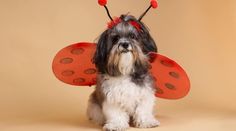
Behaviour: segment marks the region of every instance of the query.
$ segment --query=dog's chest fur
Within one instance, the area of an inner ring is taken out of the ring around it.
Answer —
[[[120,76],[118,77],[104,77],[104,80],[102,84],[101,85],[105,98],[105,101],[110,103],[117,104],[120,106],[124,107],[125,109],[132,110],[136,107],[137,104],[145,100],[150,99],[152,100],[152,97],[154,97],[154,92],[152,88],[151,83],[146,81],[143,85],[138,85],[133,82],[132,81],[130,76]]]

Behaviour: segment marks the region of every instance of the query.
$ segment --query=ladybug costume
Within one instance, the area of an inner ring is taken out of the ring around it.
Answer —
[[[92,59],[96,49],[96,43],[82,42],[70,45],[60,50],[53,59],[52,68],[55,75],[58,79],[65,83],[78,86],[91,86],[96,84],[96,79],[97,71],[95,66],[92,61]],[[165,56],[158,53],[153,52],[149,52],[148,54],[150,58],[150,65],[151,63],[150,71],[155,78],[156,92],[156,96],[161,98],[170,99],[177,99],[182,98],[187,95],[190,89],[190,81],[186,73],[182,67],[173,60]],[[111,21],[108,24],[108,28],[111,28],[120,23],[120,18],[112,18],[106,5],[108,0],[98,0],[99,5],[104,6]],[[141,20],[151,8],[157,8],[158,4],[156,0],[151,0],[150,5],[146,11],[142,14],[138,20],[141,21]],[[134,26],[138,30],[140,30],[140,27],[138,23],[130,21],[130,24]]]

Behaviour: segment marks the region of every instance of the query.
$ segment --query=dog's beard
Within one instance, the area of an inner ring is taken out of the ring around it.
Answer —
[[[133,68],[133,62],[134,56],[133,58],[133,53],[130,51],[125,50],[125,52],[122,52],[120,55],[119,63],[118,65],[119,71],[120,71],[122,75],[127,75],[131,73]]]
[[[130,46],[133,48],[124,49],[120,49],[118,45],[114,45],[109,55],[108,60],[107,68],[108,74],[113,76],[126,75],[132,74],[135,70],[134,71],[134,66],[138,66],[147,65],[147,58],[143,53],[141,49],[137,46],[137,43]]]

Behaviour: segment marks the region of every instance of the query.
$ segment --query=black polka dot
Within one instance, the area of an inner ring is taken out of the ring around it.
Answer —
[[[79,48],[71,50],[71,53],[77,55],[79,55],[83,53],[84,51],[84,49],[82,48]]]
[[[156,93],[160,94],[164,94],[164,91],[161,89],[157,87],[156,88]]]
[[[173,67],[173,65],[174,67],[173,62],[165,60],[163,60],[162,59],[161,64],[168,67]]]
[[[62,72],[62,75],[65,76],[72,76],[74,73],[74,71],[70,70],[66,70]]]
[[[179,78],[179,74],[175,72],[169,72],[169,75],[175,78]]]
[[[73,83],[77,83],[80,84],[85,82],[85,79],[83,78],[77,78],[73,80]]]
[[[83,72],[86,74],[95,74],[96,73],[96,69],[90,68],[88,69],[87,69]]]
[[[65,64],[69,64],[73,62],[73,59],[71,58],[64,58],[60,60],[60,63]]]
[[[174,85],[169,83],[166,83],[165,85],[168,89],[173,90],[175,90],[176,89]]]

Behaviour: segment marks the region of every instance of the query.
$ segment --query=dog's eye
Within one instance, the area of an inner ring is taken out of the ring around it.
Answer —
[[[132,39],[136,39],[136,38],[135,34],[130,34],[130,38]]]
[[[116,35],[112,37],[112,42],[115,43],[119,40],[120,36],[118,35]]]

